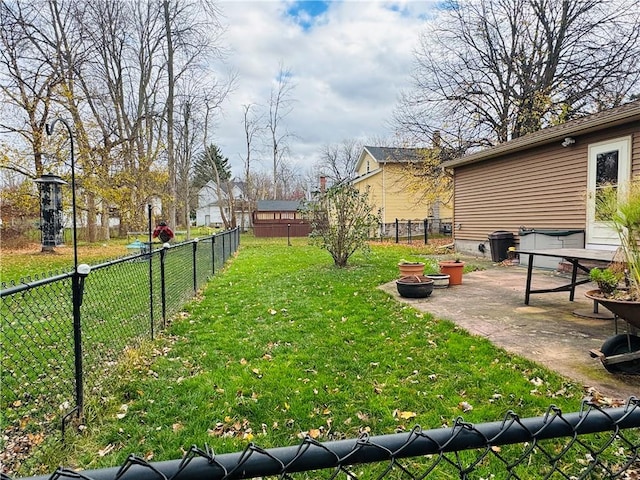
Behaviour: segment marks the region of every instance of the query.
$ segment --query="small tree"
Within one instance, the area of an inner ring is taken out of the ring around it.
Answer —
[[[336,185],[318,194],[316,201],[308,202],[305,207],[305,213],[311,224],[311,238],[313,243],[328,251],[332,257],[336,266],[342,268],[347,266],[348,258],[359,249],[367,249],[369,235],[379,223],[379,215],[373,214],[373,207],[370,205],[368,191],[361,192],[352,185],[345,183]]]

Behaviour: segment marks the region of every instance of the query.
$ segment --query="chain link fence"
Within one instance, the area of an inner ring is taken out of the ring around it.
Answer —
[[[131,454],[121,467],[79,472],[61,468],[49,476],[31,477],[26,480],[218,480],[272,477],[282,479],[307,478],[386,479],[495,479],[613,479],[632,480],[640,478],[640,401],[632,396],[623,407],[605,409],[585,401],[580,412],[566,414],[551,405],[544,416],[524,419],[509,411],[502,421],[473,425],[459,418],[452,427],[427,430],[417,427],[408,432],[382,436],[363,435],[359,438],[321,443],[308,436],[298,446],[266,449],[251,443],[243,452],[217,455],[209,448],[192,447],[181,460],[151,463]]]
[[[2,391],[0,407],[4,413],[0,422],[4,436],[10,439],[13,432],[47,429],[62,421],[63,429],[67,417],[82,410],[83,395],[96,391],[101,380],[127,347],[135,346],[141,339],[150,338],[195,295],[197,291],[224,263],[239,246],[239,230],[235,229],[198,240],[189,241],[93,266],[88,274],[61,273],[47,278],[25,278],[19,283],[2,284],[0,309],[2,332],[0,343],[0,365],[2,373]],[[75,296],[73,289],[77,283],[79,294]]]

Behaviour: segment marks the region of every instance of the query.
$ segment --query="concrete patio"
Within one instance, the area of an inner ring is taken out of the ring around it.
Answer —
[[[614,334],[614,321],[580,317],[573,312],[586,313],[593,312],[593,302],[584,296],[585,291],[595,288],[595,284],[589,283],[577,287],[574,302],[569,301],[569,292],[532,294],[529,306],[524,304],[526,267],[495,264],[482,260],[467,259],[470,263],[481,264],[487,269],[464,274],[462,285],[436,290],[427,299],[408,299],[398,296],[394,281],[380,287],[402,302],[412,305],[417,309],[454,322],[473,334],[485,337],[499,347],[539,363],[584,386],[586,393],[590,387],[603,395],[615,399],[624,399],[640,395],[640,375],[615,375],[606,371],[599,360],[589,356],[590,349],[599,349],[606,338]],[[566,275],[544,270],[534,269],[531,288],[553,288],[567,283]],[[618,321],[619,333],[626,333],[626,322]],[[599,312],[604,313],[608,312],[600,306]]]

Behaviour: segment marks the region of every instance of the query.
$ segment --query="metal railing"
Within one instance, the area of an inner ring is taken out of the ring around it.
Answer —
[[[380,436],[363,435],[358,438],[321,443],[308,436],[298,446],[268,449],[251,444],[242,452],[218,455],[208,448],[191,447],[182,460],[150,463],[132,454],[121,467],[79,472],[61,468],[49,476],[30,477],[24,480],[64,480],[68,479],[99,480],[214,480],[241,479],[274,476],[281,479],[314,478],[380,479],[385,478],[451,478],[470,479],[499,478],[528,479],[550,478],[579,479],[635,479],[640,472],[640,401],[633,396],[623,407],[605,409],[585,401],[580,412],[565,414],[552,405],[544,416],[524,419],[510,411],[502,421],[475,425],[457,419],[452,427],[427,430],[416,427],[409,432]]]
[[[0,423],[1,430],[10,435],[13,429],[24,429],[24,425],[16,427],[27,420],[40,428],[61,421],[63,429],[68,418],[82,412],[84,394],[95,391],[126,348],[134,346],[144,338],[153,338],[155,332],[164,328],[166,324],[237,249],[239,245],[239,229],[234,229],[212,236],[168,246],[92,266],[90,271],[68,272],[44,278],[27,278],[18,283],[2,284],[0,309],[2,332],[0,340],[0,365],[2,373],[2,392],[0,406],[4,414]]]
[[[434,234],[438,234],[448,236],[452,234],[451,219],[400,219],[396,218],[394,223],[379,224],[378,228],[373,232],[372,237],[381,240],[393,241],[397,243],[405,242],[409,243],[422,241],[427,245],[429,235]]]

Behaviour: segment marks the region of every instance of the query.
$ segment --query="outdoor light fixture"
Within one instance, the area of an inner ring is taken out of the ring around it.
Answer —
[[[564,147],[568,147],[574,144],[575,144],[576,140],[572,137],[565,137],[564,140],[561,145]]]

